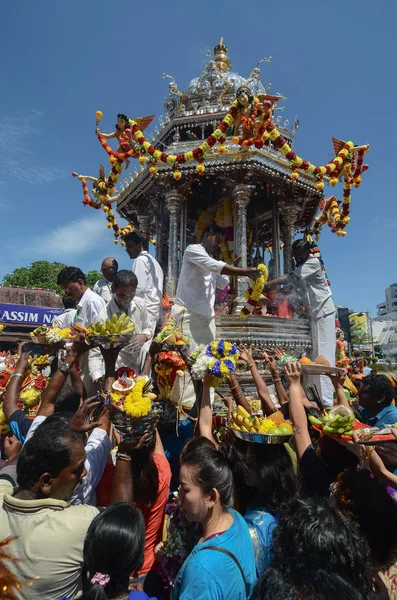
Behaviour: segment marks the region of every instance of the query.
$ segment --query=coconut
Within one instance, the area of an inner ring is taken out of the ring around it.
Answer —
[[[354,413],[351,409],[343,405],[338,405],[330,410],[328,414],[330,418],[338,414],[342,416],[349,416]]]
[[[127,392],[131,390],[134,386],[135,385],[135,381],[134,380],[130,378],[126,378],[125,380],[121,378],[120,378],[112,384],[112,389],[119,392]]]

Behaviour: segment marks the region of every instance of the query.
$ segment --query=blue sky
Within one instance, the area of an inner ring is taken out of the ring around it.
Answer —
[[[364,174],[362,187],[353,190],[351,220],[344,240],[325,230],[320,245],[332,284],[335,302],[359,310],[373,309],[384,297],[384,287],[397,280],[395,240],[397,232],[397,214],[394,146],[397,139],[395,25],[397,21],[397,3],[386,0],[354,0],[314,1],[270,3],[256,0],[248,2],[162,2],[158,0],[147,2],[92,0],[60,2],[47,0],[17,0],[0,4],[0,82],[0,196],[2,255],[0,278],[15,268],[40,259],[57,260],[87,269],[99,268],[102,258],[113,254],[126,269],[131,263],[122,247],[114,246],[112,234],[106,229],[104,215],[82,205],[81,185],[70,176],[72,171],[95,175],[101,162],[106,165],[104,153],[94,136],[95,110],[103,110],[102,130],[112,132],[117,112],[126,112],[131,118],[145,114],[161,115],[168,84],[160,77],[164,71],[174,76],[181,88],[201,72],[206,60],[205,53],[224,36],[235,71],[247,77],[260,57],[272,55],[272,63],[262,65],[262,83],[272,82],[272,90],[288,97],[285,116],[291,120],[299,114],[300,128],[294,147],[300,156],[322,165],[332,156],[331,136],[372,145],[366,159],[371,168]]]

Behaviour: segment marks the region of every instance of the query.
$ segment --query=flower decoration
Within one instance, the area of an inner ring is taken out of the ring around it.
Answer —
[[[75,335],[71,328],[60,328],[56,325],[53,327],[48,327],[44,325],[35,329],[34,331],[30,333],[31,337],[38,339],[39,343],[50,344],[56,344],[73,338]]]
[[[211,387],[217,387],[221,383],[223,379],[227,378],[235,372],[236,366],[239,356],[239,352],[237,346],[231,343],[220,340],[216,340],[204,348],[199,355],[193,355],[188,359],[193,363],[191,373],[194,379],[203,380],[206,374],[212,375]]]
[[[10,544],[17,538],[14,537],[9,537],[0,542],[0,572],[1,576],[0,595],[1,600],[15,600],[20,597],[21,591],[21,585],[18,578],[10,569],[11,563],[20,560],[7,551],[7,546]]]
[[[178,352],[173,351],[159,352],[155,357],[156,363],[154,368],[158,376],[157,379],[157,383],[160,393],[160,397],[163,399],[170,399],[175,383],[177,377],[182,377],[187,365]]]
[[[256,280],[244,293],[244,297],[246,298],[247,302],[240,312],[240,316],[245,319],[249,318],[256,308],[263,293],[263,290],[268,278],[268,270],[265,264],[261,264],[257,266],[261,273],[261,274]]]
[[[150,392],[151,386],[151,382],[145,377],[137,377],[134,381],[134,387],[126,393],[119,391],[111,391],[109,394],[111,403],[115,408],[124,412],[126,416],[135,419],[146,417],[152,410],[152,402],[156,397],[156,395]]]

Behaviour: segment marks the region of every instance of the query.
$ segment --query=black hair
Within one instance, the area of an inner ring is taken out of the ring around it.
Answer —
[[[292,245],[292,251],[297,250],[310,250],[310,242],[309,242],[304,238],[300,238],[302,239],[295,240]]]
[[[121,119],[125,121],[127,127],[129,124],[129,120],[128,116],[122,113],[118,113],[117,115],[117,119]],[[118,124],[115,125],[116,129],[120,128],[118,126]]]
[[[76,282],[81,279],[86,285],[86,277],[82,270],[76,267],[70,266],[65,268],[61,270],[57,277],[57,284],[60,285],[67,282]]]
[[[379,400],[383,395],[385,404],[391,404],[395,396],[394,389],[392,385],[388,379],[385,375],[379,374],[373,375],[371,374],[362,379],[362,383],[368,386],[372,394],[376,396]]]
[[[328,436],[322,435],[318,441],[318,445],[320,449],[321,459],[325,464],[328,472],[333,481],[334,481],[341,472],[348,468],[356,468],[359,462],[358,457],[344,446],[340,444],[334,439]]]
[[[142,236],[141,236],[136,232],[134,231],[127,234],[123,237],[123,241],[127,244],[128,242],[132,242],[135,244],[142,244]]]
[[[17,463],[17,479],[20,490],[26,490],[31,489],[39,480],[41,475],[48,472],[53,477],[57,477],[62,470],[69,465],[71,456],[71,448],[74,443],[84,443],[82,434],[72,431],[69,427],[68,421],[56,415],[48,419],[38,426],[34,434],[26,443],[23,447]]]
[[[143,516],[139,509],[126,502],[111,505],[94,518],[88,530],[85,540],[83,554],[85,564],[89,572],[88,579],[85,586],[86,590],[83,596],[84,600],[106,600],[119,596],[124,592],[128,592],[129,575],[139,570],[143,563],[145,540],[145,529]],[[91,583],[92,578],[98,573],[110,578],[107,584]]]
[[[224,235],[224,230],[219,226],[215,223],[212,223],[207,226],[206,226],[202,232],[201,239],[202,240],[205,236],[206,234],[213,235],[218,235],[216,234]]]
[[[54,409],[54,414],[62,412],[70,413],[74,414],[78,409],[80,405],[80,396],[73,386],[65,384],[60,391],[57,396],[55,400]]]
[[[339,508],[348,516],[356,522],[369,545],[377,570],[383,572],[390,568],[397,560],[397,507],[384,486],[375,479],[371,477],[371,473],[367,470],[350,469],[339,475],[338,482],[334,494]]]
[[[291,458],[284,445],[273,445],[249,444],[249,452],[247,456],[248,443],[246,441],[244,455],[237,448],[228,460],[235,478],[235,485],[239,492],[240,510],[243,514],[248,508],[255,509],[261,507],[275,516],[285,510],[296,500],[298,492],[298,479]]]
[[[243,94],[247,95],[249,102],[252,102],[254,98],[251,89],[246,86],[241,86],[237,89],[236,93],[236,97],[238,101],[239,96]]]
[[[310,584],[310,589],[300,589],[286,579],[280,571],[274,568],[269,568],[264,571],[262,576],[257,583],[252,596],[252,600],[301,600],[303,597],[306,600],[335,600],[335,598],[343,598],[343,600],[365,600],[364,596],[349,583],[334,573],[329,573],[325,570],[320,570],[316,571]]]
[[[121,286],[133,286],[137,287],[138,283],[137,276],[132,271],[128,270],[119,270],[116,275],[113,284],[114,288]]]
[[[62,303],[65,310],[70,309],[75,309],[76,307],[76,300],[68,296],[63,296],[62,299]]]
[[[370,552],[366,541],[360,534],[356,524],[349,519],[338,509],[329,505],[326,499],[317,497],[297,500],[279,522],[273,534],[272,560],[270,566],[279,570],[287,581],[301,589],[310,589],[318,579],[317,574],[319,570],[327,572],[331,575],[339,577],[353,586],[364,598],[368,597],[373,570],[370,564]]]
[[[156,442],[156,435],[153,435],[150,441],[139,449],[135,449],[131,463],[131,468],[134,491],[134,500],[138,505],[147,506],[151,506],[157,498],[159,481],[158,470],[153,458],[153,454]]]
[[[209,494],[214,487],[218,491],[220,498],[220,502],[223,508],[229,508],[233,506],[234,496],[234,490],[233,475],[223,454],[212,445],[205,444],[193,447],[184,453],[181,459],[181,466],[190,466],[195,472],[194,479],[204,494]]]

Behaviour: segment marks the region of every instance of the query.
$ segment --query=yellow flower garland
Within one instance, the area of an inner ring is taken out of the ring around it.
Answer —
[[[257,266],[261,273],[261,274],[257,280],[254,283],[253,287],[248,288],[244,293],[244,297],[247,299],[247,303],[240,312],[240,316],[245,319],[246,319],[251,315],[259,300],[263,292],[263,289],[267,281],[268,277],[268,270],[265,264],[261,264]]]
[[[139,418],[147,416],[151,412],[152,406],[150,398],[143,396],[143,389],[147,383],[147,379],[138,377],[133,388],[126,397],[123,408],[126,415],[135,418]]]

